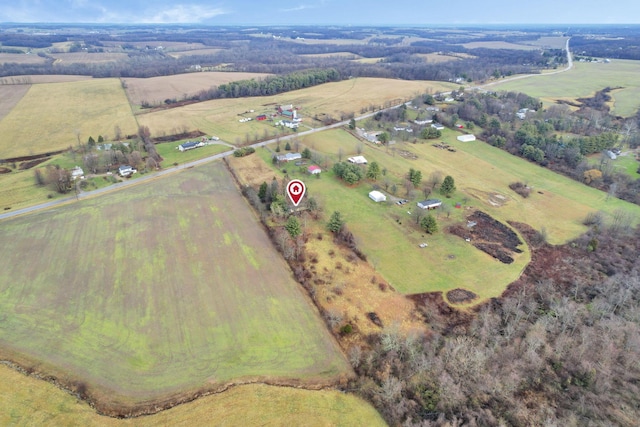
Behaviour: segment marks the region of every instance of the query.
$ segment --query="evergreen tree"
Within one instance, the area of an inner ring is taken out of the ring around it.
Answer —
[[[343,225],[344,225],[344,221],[339,211],[334,211],[330,218],[329,222],[328,223],[328,228],[331,232],[335,233],[339,232]]]
[[[311,150],[310,152],[309,148],[305,148],[302,152],[301,154],[303,158],[308,159],[312,158],[311,157]]]
[[[354,118],[352,118],[349,123],[349,127],[352,131],[353,130],[356,128],[356,122]]]
[[[290,236],[294,239],[299,236],[302,232],[301,226],[299,220],[294,216],[290,216],[287,221],[285,228],[288,232]]]
[[[449,197],[454,193],[456,189],[455,184],[453,177],[447,175],[441,185],[440,190],[439,190],[441,194],[447,197]]]
[[[438,231],[436,230],[438,229],[436,220],[434,216],[430,214],[427,215],[420,220],[420,224],[421,228],[425,230],[425,232],[430,233],[428,234],[433,234]]]
[[[408,178],[411,183],[412,183],[414,187],[418,187],[419,186],[422,179],[422,175],[421,171],[410,168]]]
[[[92,148],[95,147],[96,143],[92,136],[90,136],[88,140],[88,146]]]
[[[260,187],[258,192],[258,196],[263,203],[266,201],[267,192],[268,190],[268,186],[266,182],[263,182]]]
[[[285,146],[285,150],[289,151],[291,150],[291,146],[289,142],[287,141]]]
[[[381,171],[380,167],[378,163],[374,161],[369,164],[366,175],[367,177],[368,178],[375,181],[376,180],[380,177]]]

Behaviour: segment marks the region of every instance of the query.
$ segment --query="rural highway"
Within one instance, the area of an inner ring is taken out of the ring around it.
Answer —
[[[157,178],[217,160],[233,154],[233,150],[225,152],[169,168],[150,174],[133,178],[96,190],[85,192],[80,192],[76,195],[12,211],[0,213],[0,220],[32,213],[103,194],[147,182]],[[286,141],[295,138],[344,126],[348,124],[349,120],[345,120],[333,124],[267,140],[250,145],[254,148],[258,148],[281,141]],[[490,86],[519,79],[544,76],[566,72],[573,68],[573,62],[569,48],[569,39],[567,39],[565,47],[568,64],[566,68],[544,74],[538,74],[524,75],[507,78],[471,88],[473,90],[485,90]],[[402,104],[393,106],[354,118],[358,121],[371,117],[379,112],[399,108]],[[230,144],[221,141],[220,144],[226,145],[233,148]]]

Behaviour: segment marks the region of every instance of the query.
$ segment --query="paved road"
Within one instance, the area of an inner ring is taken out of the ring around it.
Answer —
[[[218,143],[229,147],[233,150],[165,169],[158,172],[125,180],[110,186],[95,190],[86,192],[81,192],[75,195],[41,204],[12,211],[8,211],[0,214],[0,220],[17,216],[27,214],[73,202],[77,200],[84,199],[146,182],[182,170],[187,169],[204,164],[232,155],[234,146],[223,141],[219,141]],[[347,125],[350,120],[345,120],[333,124],[267,140],[250,145],[251,147],[258,148],[275,143],[278,141],[285,141],[299,137],[327,130],[341,127]],[[518,79],[536,77],[550,75],[568,71],[573,68],[573,63],[569,48],[569,38],[565,46],[568,64],[566,68],[549,73],[517,76],[493,82],[483,85],[471,88],[475,90],[485,90],[486,87]],[[388,108],[369,113],[355,118],[356,121],[364,120],[382,111],[389,110],[400,107],[402,103]]]

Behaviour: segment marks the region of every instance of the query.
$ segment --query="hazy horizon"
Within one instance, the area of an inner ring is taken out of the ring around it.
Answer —
[[[195,1],[178,3],[167,0],[162,0],[152,3],[140,0],[24,0],[10,4],[0,5],[0,23],[51,24],[182,24],[252,26],[287,25],[392,26],[451,25],[467,26],[494,25],[595,25],[607,24],[626,25],[640,24],[640,2],[628,0],[617,0],[604,7],[601,2],[594,0],[585,0],[579,3],[555,0],[540,0],[536,2],[514,2],[510,0],[490,0],[483,2],[460,0],[453,6],[447,3],[421,4],[407,0],[398,0],[394,2],[367,2],[359,0],[312,0],[289,4],[270,0],[246,0],[210,2]]]

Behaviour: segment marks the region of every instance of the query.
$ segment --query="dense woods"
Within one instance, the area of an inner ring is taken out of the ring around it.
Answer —
[[[374,403],[391,425],[420,426],[469,425],[612,425],[633,426],[640,415],[637,400],[640,371],[640,264],[636,255],[640,249],[640,232],[625,225],[607,229],[600,227],[563,247],[552,247],[542,243],[534,249],[533,260],[520,279],[506,291],[504,298],[493,300],[471,313],[455,311],[435,295],[415,296],[433,331],[430,335],[402,337],[392,326],[380,334],[369,337],[369,347],[352,350],[351,360],[360,377],[349,386]],[[536,232],[519,225],[529,238],[529,243],[540,242]]]

